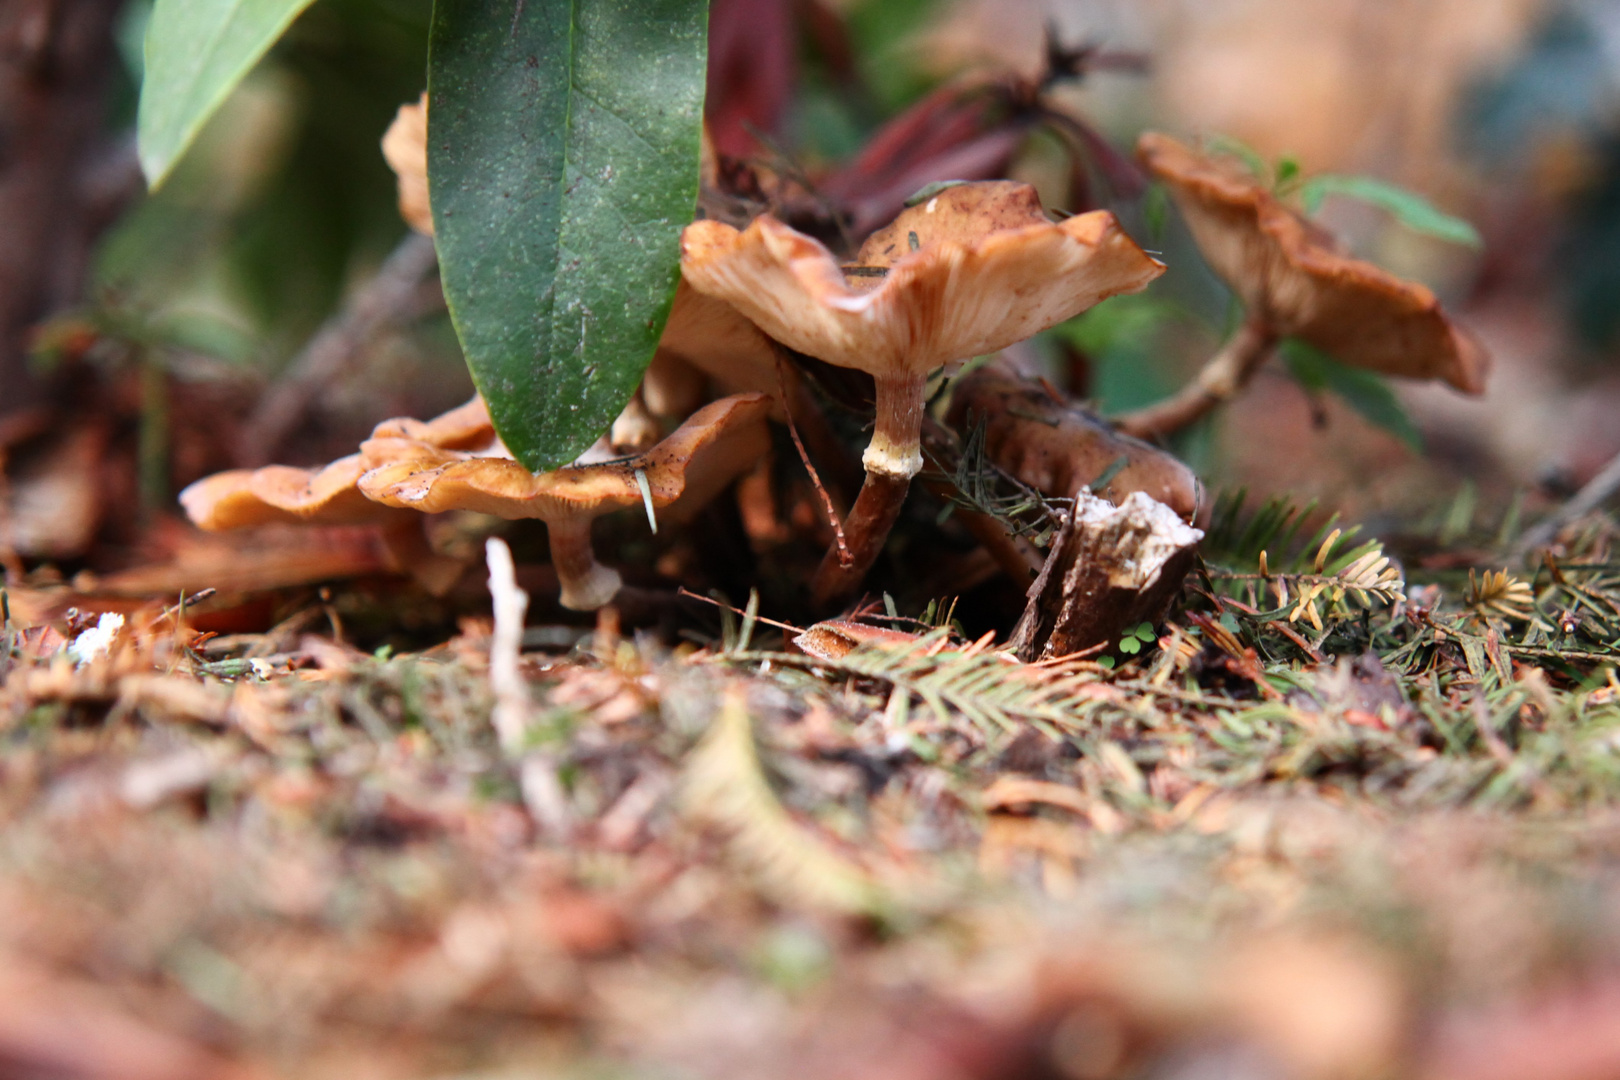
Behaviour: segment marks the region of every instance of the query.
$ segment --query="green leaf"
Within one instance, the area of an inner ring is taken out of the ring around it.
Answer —
[[[1211,153],[1237,158],[1255,178],[1270,186],[1272,181],[1272,169],[1261,154],[1245,143],[1233,137],[1220,134],[1213,134],[1206,137],[1205,142],[1206,147]]]
[[[480,0],[436,0],[429,56],[429,179],[442,278],[449,308],[475,381],[488,403],[497,431],[517,459],[532,470],[555,468],[577,457],[606,429],[636,386],[655,349],[678,278],[679,234],[695,213],[706,54],[706,0],[514,0],[496,6]]]
[[[1316,392],[1328,391],[1337,395],[1368,421],[1394,434],[1414,450],[1421,452],[1423,448],[1422,436],[1385,379],[1376,373],[1345,365],[1302,340],[1291,338],[1282,343],[1279,352],[1293,377],[1309,390]]]
[[[1286,194],[1296,186],[1301,176],[1302,170],[1298,160],[1290,156],[1284,156],[1277,161],[1274,172],[1273,189],[1279,195]]]
[[[904,205],[909,208],[919,205],[943,191],[956,186],[960,186],[969,182],[964,180],[942,180],[928,183],[919,189],[905,200]]]
[[[1118,651],[1125,654],[1132,655],[1139,653],[1142,647],[1142,643],[1133,635],[1127,635],[1118,643]]]
[[[240,81],[312,0],[156,0],[145,36],[145,69],[138,108],[137,135],[140,163],[151,188],[159,186],[205,124]]]
[[[1299,189],[1303,204],[1308,213],[1315,213],[1327,195],[1339,195],[1359,200],[1389,212],[1404,226],[1414,231],[1450,242],[1474,248],[1482,247],[1482,238],[1473,225],[1463,219],[1444,213],[1422,196],[1393,184],[1369,176],[1324,174],[1304,182]]]

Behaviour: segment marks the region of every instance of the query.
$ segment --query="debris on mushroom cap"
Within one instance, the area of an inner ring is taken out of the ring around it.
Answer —
[[[1442,379],[1462,391],[1476,395],[1484,390],[1488,358],[1481,345],[1449,320],[1433,293],[1421,284],[1405,281],[1372,264],[1337,252],[1325,231],[1290,208],[1236,164],[1202,154],[1162,134],[1148,132],[1140,137],[1137,149],[1141,162],[1169,187],[1202,253],[1215,271],[1240,295],[1251,316],[1263,319],[1278,336],[1296,336],[1350,365],[1398,376]]]
[[[1187,466],[1173,456],[1145,442],[1117,432],[1098,416],[1056,397],[1046,386],[1018,375],[1002,362],[995,361],[961,378],[953,385],[949,421],[964,435],[977,424],[984,424],[984,451],[995,464],[1020,481],[1051,497],[1069,498],[1107,474],[1107,483],[1095,494],[1117,504],[1138,491],[1166,505],[1190,523],[1197,513],[1201,492],[1197,478]]]
[[[883,375],[926,374],[948,363],[1009,346],[1117,294],[1139,291],[1165,270],[1121,229],[1111,212],[1097,210],[1056,223],[1043,219],[1007,228],[997,207],[1020,185],[994,183],[971,218],[982,224],[975,237],[967,220],[936,241],[902,253],[875,288],[852,284],[824,246],[765,214],[742,231],[712,220],[690,224],[682,237],[682,278],[699,292],[725,300],[777,341],[830,363]],[[986,186],[965,184],[945,190],[953,206],[970,199]],[[913,210],[928,214],[927,203]]]
[[[889,225],[871,234],[862,244],[852,266],[867,268],[887,268],[920,248],[947,241],[969,244],[988,232],[1049,223],[1034,186],[1014,181],[990,181],[952,184],[914,206],[905,209]],[[872,276],[874,284],[882,278]]]
[[[768,441],[762,422],[769,403],[765,394],[734,395],[707,405],[644,455],[616,461],[564,467],[547,473],[533,474],[514,460],[422,444],[412,454],[396,456],[397,443],[380,452],[369,441],[362,449],[362,459],[393,458],[360,476],[359,487],[370,498],[385,505],[434,513],[463,508],[511,519],[595,516],[644,501],[637,471],[644,475],[654,507],[664,507],[683,497],[711,494],[753,463]]]
[[[427,170],[427,95],[424,91],[418,103],[401,106],[382,140],[382,150],[385,158],[397,176],[399,212],[411,228],[424,235],[432,236],[434,232],[428,191]]]

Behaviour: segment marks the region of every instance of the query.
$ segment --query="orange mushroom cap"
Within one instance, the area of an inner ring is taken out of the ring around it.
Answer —
[[[1465,393],[1483,392],[1489,360],[1482,346],[1450,320],[1430,289],[1335,250],[1330,235],[1283,203],[1238,165],[1197,151],[1165,135],[1151,132],[1141,135],[1136,149],[1143,164],[1168,186],[1202,253],[1213,269],[1242,299],[1252,317],[1260,318],[1280,336],[1296,336],[1349,365],[1398,376],[1442,379]]]
[[[384,462],[359,478],[358,487],[369,498],[383,505],[434,513],[462,508],[512,519],[536,518],[545,521],[565,607],[589,611],[610,601],[622,584],[618,573],[597,563],[590,542],[590,522],[597,516],[645,501],[660,509],[680,500],[686,506],[698,506],[755,463],[770,442],[764,425],[770,399],[760,392],[730,396],[704,407],[648,452],[628,459],[570,466],[535,475],[508,456],[491,456],[389,436],[364,443],[360,458]]]
[[[432,236],[434,232],[428,192],[427,169],[427,95],[424,91],[418,103],[402,105],[384,136],[381,144],[384,157],[397,176],[399,212],[411,228],[426,236]]]
[[[388,520],[395,515],[362,496],[355,484],[366,468],[357,453],[315,470],[278,465],[252,470],[232,470],[212,475],[189,485],[178,498],[192,521],[207,532],[236,529],[281,522],[304,522],[335,525],[366,524]]]
[[[511,519],[553,520],[582,516],[591,517],[644,502],[637,471],[645,476],[653,505],[661,509],[690,491],[711,493],[751,464],[763,449],[766,436],[761,422],[768,404],[765,394],[733,395],[707,405],[649,451],[633,458],[585,465],[572,465],[535,475],[510,458],[423,444],[406,454],[402,439],[370,440],[362,447],[361,459],[384,461],[359,478],[360,489],[381,504],[433,513],[462,508]]]

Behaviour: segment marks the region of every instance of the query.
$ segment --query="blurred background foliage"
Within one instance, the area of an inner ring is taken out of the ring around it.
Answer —
[[[1361,0],[1161,0],[1136,4],[1088,0],[724,0],[714,18],[786,21],[793,39],[784,107],[757,142],[761,160],[814,177],[855,154],[881,124],[947,81],[973,71],[1034,71],[1049,25],[1064,42],[1092,42],[1149,56],[1146,75],[1102,72],[1058,94],[1125,150],[1142,128],[1233,135],[1271,162],[1291,154],[1307,172],[1362,173],[1405,185],[1481,228],[1483,253],[1416,234],[1377,208],[1330,194],[1319,214],[1361,255],[1430,284],[1482,334],[1498,359],[1492,392],[1478,403],[1438,390],[1353,379],[1329,359],[1293,351],[1237,406],[1178,445],[1216,481],[1303,488],[1302,494],[1423,505],[1470,477],[1487,501],[1568,488],[1620,449],[1615,352],[1620,335],[1620,11],[1597,0],[1427,0],[1398,6]],[[404,235],[378,141],[394,110],[422,90],[429,0],[318,0],[243,85],[163,190],[137,198],[101,242],[86,296],[99,325],[157,347],[174,364],[221,363],[246,378],[270,382]],[[1099,194],[1172,269],[1147,296],[1113,301],[1039,340],[1028,357],[1057,383],[1112,410],[1146,403],[1185,380],[1229,327],[1234,307],[1175,218],[1153,199],[1123,201]],[[388,413],[449,403],[468,388],[448,320],[438,311],[389,341],[329,408],[354,413],[343,437]],[[120,26],[123,84],[109,118],[114,136],[126,139],[141,68],[139,43],[150,0],[128,0]],[[1033,138],[1011,170],[1038,185],[1049,205],[1064,209],[1068,182],[1054,141]]]

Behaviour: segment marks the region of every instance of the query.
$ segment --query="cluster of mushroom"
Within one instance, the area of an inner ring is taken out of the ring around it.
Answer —
[[[427,554],[418,524],[423,514],[465,509],[509,519],[544,520],[563,607],[591,611],[611,601],[622,585],[619,573],[595,560],[590,524],[599,516],[627,506],[644,505],[655,529],[657,510],[699,507],[754,463],[769,443],[764,424],[769,400],[761,393],[730,395],[703,407],[652,448],[635,456],[579,463],[534,475],[511,458],[496,436],[481,398],[432,420],[396,419],[380,424],[356,454],[315,470],[279,466],[219,473],[192,484],[180,496],[193,522],[210,531],[279,522],[380,525],[401,568],[435,591],[450,587],[461,568]]]
[[[790,361],[797,354],[871,375],[875,390],[873,433],[861,459],[865,479],[844,524],[848,545],[829,548],[812,584],[813,599],[826,606],[852,594],[875,560],[923,463],[922,428],[934,377],[965,360],[1002,350],[1119,294],[1141,291],[1166,269],[1102,210],[1051,221],[1030,185],[998,181],[941,185],[865,240],[851,263],[842,263],[822,244],[762,212],[742,227],[701,218],[683,232],[680,287],[656,357],[608,441],[639,456],[572,465],[537,477],[510,460],[477,400],[433,422],[389,421],[353,456],[314,472],[281,467],[213,476],[184,493],[188,513],[207,529],[278,519],[382,521],[400,538],[399,513],[464,508],[547,521],[565,606],[588,609],[606,603],[620,587],[618,574],[595,563],[588,521],[608,509],[644,501],[650,508],[709,497],[768,451],[763,419],[816,411]],[[1208,261],[1246,303],[1246,324],[1193,383],[1172,398],[1107,425],[1063,403],[1004,367],[991,367],[958,389],[957,420],[967,411],[994,418],[988,449],[996,463],[1048,495],[1067,497],[1104,471],[1098,455],[1127,460],[1112,480],[1119,495],[1141,490],[1190,520],[1197,508],[1198,482],[1182,464],[1129,435],[1158,436],[1190,423],[1238,391],[1283,337],[1298,336],[1348,363],[1388,373],[1445,380],[1470,393],[1483,387],[1484,353],[1448,320],[1429,291],[1336,252],[1322,232],[1240,171],[1162,136],[1148,134],[1137,147],[1145,166],[1168,185]],[[427,198],[425,101],[402,109],[384,141],[385,154],[399,176],[401,212],[415,229],[432,234]],[[1005,404],[1022,394],[1041,417],[1033,427]],[[645,450],[659,423],[690,415],[671,436]],[[710,383],[731,395],[700,409]]]

